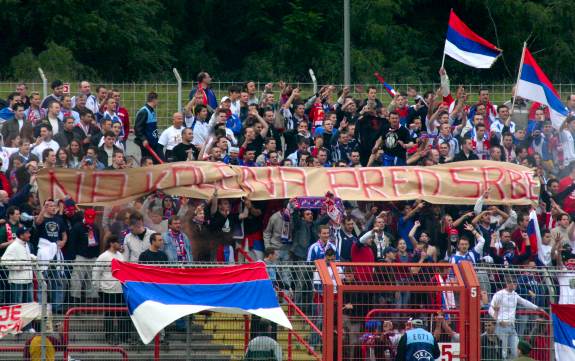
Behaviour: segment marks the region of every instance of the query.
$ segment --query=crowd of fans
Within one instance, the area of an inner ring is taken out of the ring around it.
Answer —
[[[98,260],[108,264],[113,258],[135,262],[234,262],[244,254],[267,263],[309,261],[324,258],[331,248],[338,260],[364,262],[473,262],[500,266],[553,267],[568,271],[574,269],[575,223],[575,117],[569,115],[558,129],[553,126],[547,107],[518,98],[494,104],[487,89],[470,96],[462,86],[452,91],[445,69],[440,70],[441,88],[428,90],[409,88],[395,94],[387,102],[375,87],[357,87],[353,97],[350,87],[325,86],[310,96],[283,82],[266,84],[261,93],[253,80],[233,87],[219,101],[210,86],[211,76],[202,71],[185,107],[173,114],[171,127],[158,129],[156,108],[162,99],[152,91],[135,115],[123,107],[119,91],[81,82],[77,95],[64,94],[61,80],[52,82],[52,94],[44,98],[19,83],[15,92],[9,94],[0,113],[2,144],[0,151],[0,252],[4,266],[0,270],[1,288],[0,303],[31,301],[35,296],[30,261],[71,261],[69,266],[44,266],[49,286],[48,296],[54,312],[64,312],[65,299],[71,303],[84,299],[113,303],[121,302],[121,289],[107,268],[86,266]],[[56,168],[112,170],[151,166],[157,163],[196,160],[246,166],[336,167],[425,166],[476,159],[514,163],[534,168],[542,188],[537,210],[541,239],[533,243],[527,233],[531,207],[485,206],[489,189],[473,207],[429,204],[425,202],[343,202],[329,194],[324,197],[301,197],[285,201],[262,201],[218,199],[217,191],[209,201],[167,196],[160,191],[122,206],[82,210],[69,198],[38,202],[36,174],[40,168]],[[517,339],[514,316],[503,319],[501,311],[518,296],[512,288],[497,298],[487,273],[478,273],[488,306],[490,302],[496,333],[513,355]],[[560,303],[575,303],[574,273],[566,272],[557,278]],[[529,291],[525,296],[536,308],[549,305],[541,296]],[[299,286],[287,275],[273,274],[286,290]],[[141,155],[126,154],[132,130]],[[402,306],[412,302],[409,294],[387,301]],[[575,93],[566,99],[568,109],[575,114]]]

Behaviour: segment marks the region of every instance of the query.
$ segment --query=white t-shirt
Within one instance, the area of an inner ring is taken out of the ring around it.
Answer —
[[[161,134],[158,143],[165,147],[166,149],[171,151],[177,145],[182,142],[182,138],[181,134],[182,134],[183,127],[179,128],[175,128],[174,126],[170,126],[170,127],[164,130]]]
[[[575,273],[571,272],[566,272],[568,268],[563,267],[561,272],[559,273],[557,277],[559,285],[559,293],[560,291],[559,300],[558,304],[575,304]]]
[[[240,104],[240,101],[239,99],[234,102],[231,102],[230,111],[231,109],[232,114],[237,115],[239,118],[240,114],[240,110],[241,106]]]
[[[54,119],[48,117],[48,120],[52,128],[52,134],[55,135],[59,132],[59,120],[58,118]]]
[[[8,168],[9,164],[9,159],[12,154],[18,152],[20,148],[4,147],[0,147],[0,159],[2,159],[2,166],[0,169],[2,172],[6,172]]]
[[[207,122],[203,122],[199,120],[193,121],[193,119],[188,128],[192,129],[193,133],[193,137],[192,144],[197,146],[199,145],[204,146],[208,140],[209,134],[209,126]]]
[[[58,151],[60,147],[58,143],[52,139],[51,140],[47,142],[45,141],[41,142],[41,143],[33,148],[31,152],[38,157],[39,160],[42,161],[42,154],[44,150],[49,148],[56,152]]]
[[[124,152],[125,152],[125,148],[120,139],[118,139],[114,144],[114,146],[118,148]],[[102,137],[99,142],[98,144],[98,148],[102,147],[104,144],[104,138],[106,137]]]

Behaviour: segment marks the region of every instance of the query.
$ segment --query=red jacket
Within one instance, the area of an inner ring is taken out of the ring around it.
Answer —
[[[129,134],[130,130],[130,126],[129,113],[127,109],[123,107],[119,107],[116,113],[122,122],[124,133],[123,141],[127,141]]]
[[[0,172],[0,184],[1,188],[7,192],[9,197],[10,197],[13,195],[12,188],[8,179],[4,173]]]
[[[570,194],[564,199],[563,207],[562,207],[564,211],[570,214],[575,213],[575,197],[574,192]],[[573,183],[573,179],[569,176],[568,176],[564,178],[559,182],[559,193],[563,191],[567,188]]]

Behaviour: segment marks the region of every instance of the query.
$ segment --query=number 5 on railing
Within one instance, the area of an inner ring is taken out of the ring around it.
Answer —
[[[444,361],[459,361],[459,353],[460,347],[459,343],[439,343],[441,354],[440,358],[437,360]]]

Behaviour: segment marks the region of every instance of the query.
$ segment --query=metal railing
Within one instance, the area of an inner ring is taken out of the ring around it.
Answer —
[[[34,321],[20,334],[0,337],[0,360],[12,360],[21,358],[31,339],[40,336],[43,340],[44,360],[52,347],[65,359],[98,360],[102,359],[141,360],[243,360],[251,340],[266,333],[260,326],[264,324],[256,317],[205,312],[182,318],[166,328],[148,345],[143,344],[132,325],[125,304],[113,300],[100,292],[98,299],[92,298],[90,288],[102,281],[91,277],[80,278],[80,298],[72,298],[72,291],[78,297],[77,282],[73,286],[70,277],[75,267],[93,267],[96,263],[71,261],[62,263],[51,262],[47,270],[37,272],[32,288],[34,299],[48,310],[45,318]],[[291,331],[275,325],[270,335],[278,341],[287,360],[320,360],[321,356],[310,346],[310,342],[321,337],[322,329],[305,314],[313,305],[312,300],[313,274],[315,267],[311,264],[297,264],[289,265],[277,264],[276,268],[277,278],[274,282],[280,302],[294,327]],[[3,304],[11,304],[10,299],[16,299],[16,290],[11,291],[8,279],[0,277],[0,291],[7,300]],[[227,265],[208,263],[188,264],[162,264],[166,267],[223,267]],[[5,275],[9,276],[9,270],[4,267]],[[58,340],[57,344],[48,340],[54,338]]]
[[[95,92],[96,86],[102,85],[109,89],[116,89],[120,91],[121,97],[121,105],[127,109],[131,118],[135,119],[137,111],[144,105],[147,92],[154,91],[159,94],[159,104],[157,110],[159,128],[163,129],[171,125],[171,117],[174,112],[182,110],[188,101],[188,94],[197,84],[191,81],[183,81],[174,68],[175,82],[129,82],[115,83],[92,81],[92,91]],[[511,99],[514,83],[484,84],[459,83],[455,80],[451,80],[452,92],[460,85],[464,86],[469,96],[469,103],[477,100],[479,90],[484,88],[490,91],[491,100],[496,104],[501,104]],[[351,86],[351,95],[357,98],[365,98],[368,86],[375,86],[378,91],[378,96],[385,104],[391,100],[382,84],[376,83],[375,78],[372,84],[355,84]],[[406,92],[408,88],[413,88],[422,94],[427,91],[434,91],[440,86],[439,82],[429,83],[393,83],[389,84],[398,91]],[[218,100],[227,95],[229,87],[233,85],[244,85],[241,81],[234,82],[230,81],[218,81],[211,84]],[[554,85],[563,100],[570,94],[575,93],[575,83],[559,83]],[[34,91],[50,93],[51,89],[45,89],[45,84],[54,79],[46,79],[46,82],[33,81],[25,82],[28,87],[28,93]],[[0,97],[5,99],[8,94],[14,91],[20,82],[13,82],[5,81],[0,83]],[[307,97],[313,94],[313,82],[294,82],[289,85],[300,87],[302,91],[302,95]],[[78,91],[79,81],[66,80],[70,85],[70,94],[75,95]],[[267,82],[258,81],[256,84],[259,95]],[[279,89],[275,85],[276,100],[279,96]],[[343,88],[343,84],[335,84],[338,90]]]
[[[406,280],[408,269],[414,266],[393,264],[374,267],[366,264],[342,264],[337,274],[344,275],[343,281],[334,285],[322,283],[324,290],[318,287],[323,277],[332,277],[319,271],[314,264],[277,264],[274,281],[280,302],[294,327],[292,331],[277,326],[271,332],[279,343],[287,360],[324,360],[327,346],[325,340],[333,339],[333,327],[343,327],[341,347],[336,344],[331,346],[344,353],[346,360],[359,360],[360,354],[355,351],[363,345],[361,337],[373,330],[366,328],[370,321],[392,321],[400,335],[404,324],[409,318],[420,317],[434,331],[437,327],[437,316],[442,315],[454,333],[448,335],[443,328],[437,331],[444,341],[456,340],[466,320],[461,316],[472,307],[470,301],[465,302],[460,284],[445,282],[442,286],[430,277],[441,274],[439,266],[424,264]],[[259,335],[261,323],[257,318],[241,315],[228,315],[208,312],[187,317],[166,328],[151,345],[143,345],[132,326],[124,304],[113,304],[109,298],[88,299],[90,284],[100,280],[81,278],[81,299],[71,299],[72,286],[69,279],[74,267],[92,267],[94,263],[71,262],[51,263],[49,269],[43,272],[36,269],[32,297],[44,306],[45,314],[31,324],[20,335],[7,335],[0,339],[0,360],[20,359],[28,340],[40,336],[47,350],[52,336],[63,341],[52,346],[66,358],[79,357],[83,360],[117,357],[133,360],[171,359],[242,360],[250,341]],[[491,334],[499,337],[489,323],[497,327],[497,322],[487,316],[493,294],[504,288],[504,280],[512,277],[516,282],[518,294],[544,310],[517,308],[513,325],[518,339],[528,340],[533,346],[532,357],[539,361],[550,361],[553,357],[552,325],[549,316],[549,304],[559,302],[561,293],[566,283],[569,288],[575,278],[572,271],[531,267],[507,268],[499,266],[479,265],[474,268],[483,287],[478,294],[482,306],[477,316],[481,321],[482,341]],[[16,291],[10,288],[10,283],[18,280],[2,278],[1,289],[5,304],[10,304]],[[221,267],[226,265],[194,263],[163,265],[173,267]],[[341,314],[342,320],[332,318],[348,303],[354,307]],[[496,360],[499,347],[491,348],[496,354],[484,355],[483,360]],[[460,341],[453,341],[444,347],[454,347]],[[444,277],[449,278],[448,268],[444,265]],[[62,271],[60,279],[56,278],[55,270]],[[4,268],[2,277],[9,275],[9,270]],[[459,280],[460,276],[456,270],[452,276]],[[512,356],[512,351],[508,344],[508,356]],[[63,298],[58,297],[57,292],[62,292]],[[32,334],[29,328],[37,329]]]

